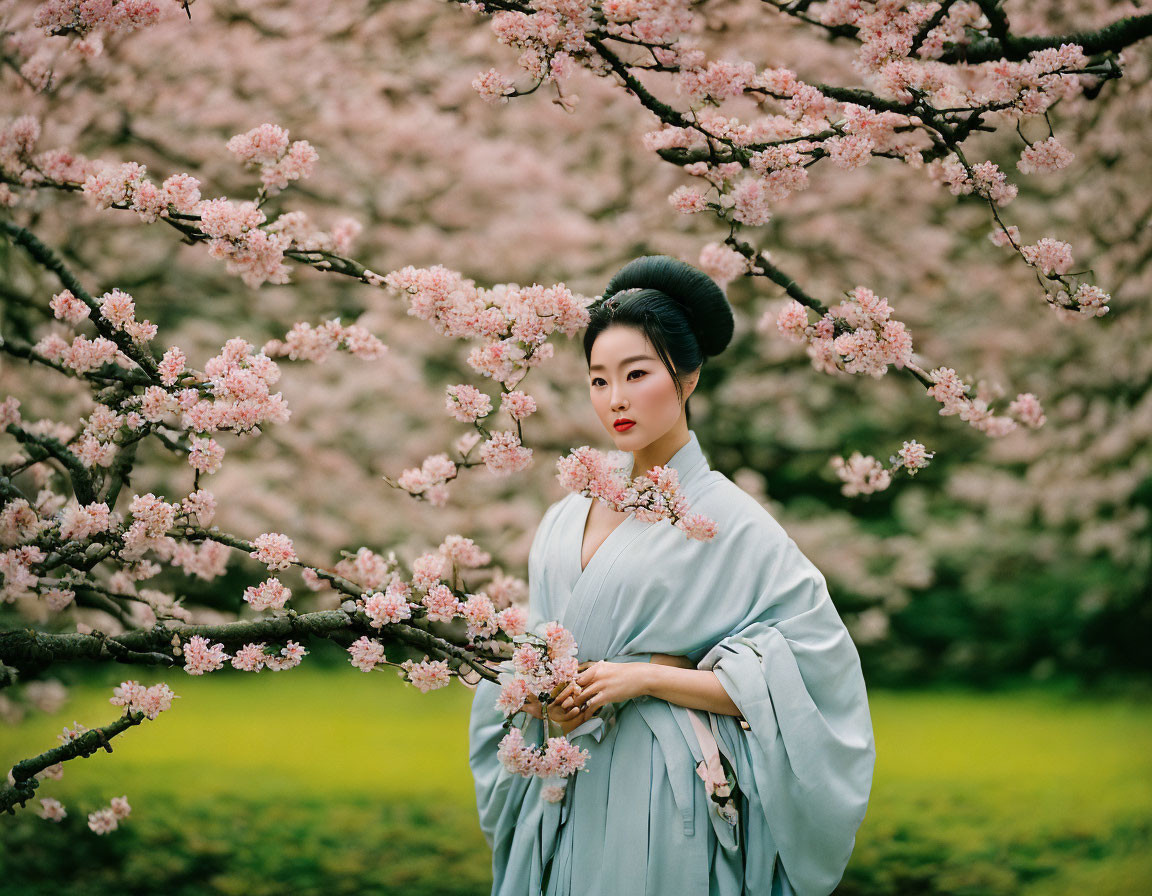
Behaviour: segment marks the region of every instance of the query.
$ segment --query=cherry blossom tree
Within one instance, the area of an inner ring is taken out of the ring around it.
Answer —
[[[951,416],[993,440],[1003,460],[1035,470],[1033,482],[956,469],[948,483],[955,497],[1003,514],[1003,493],[1059,523],[1080,488],[1100,502],[1123,502],[1150,474],[1146,455],[1117,482],[1106,462],[1152,429],[1137,349],[1148,315],[1132,301],[1147,273],[1146,209],[1123,186],[1138,181],[1117,147],[1139,130],[1147,57],[1127,58],[1152,24],[1134,5],[1086,4],[1066,23],[1051,10],[990,2],[773,3],[583,2],[322,5],[53,0],[37,5],[3,4],[6,96],[0,150],[6,276],[0,424],[16,445],[0,471],[3,593],[0,674],[6,715],[53,700],[44,678],[70,662],[93,659],[205,672],[294,668],[318,638],[340,643],[359,670],[391,666],[422,691],[495,673],[496,661],[512,660],[500,701],[508,716],[573,676],[576,645],[559,626],[528,633],[524,581],[506,574],[480,546],[510,528],[523,533],[502,551],[512,564],[522,560],[536,503],[516,496],[552,487],[579,489],[621,506],[659,508],[691,538],[715,532],[678,499],[668,472],[629,482],[587,445],[556,465],[538,459],[588,438],[590,425],[560,412],[582,361],[566,343],[587,321],[585,306],[620,247],[680,251],[728,286],[743,324],[723,395],[731,407],[791,409],[817,446],[842,447],[810,423],[821,401],[850,401],[852,374],[867,374],[877,407],[908,401],[885,375],[892,366],[916,382],[940,442],[920,442],[909,413],[887,466],[862,451],[828,463],[845,496],[876,495],[941,455]],[[921,541],[865,539],[846,514],[797,525],[797,539],[857,588],[860,640],[883,637],[888,617],[933,580]],[[1045,344],[1106,372],[1108,357],[1129,357],[1133,402],[1115,412],[1111,444],[1075,452],[1076,464],[1044,463],[1047,393],[1060,398],[1065,433],[1100,427],[1077,419],[1075,385],[1040,364]],[[0,798],[6,810],[32,799],[41,780],[171,706],[172,688],[126,680],[109,700],[126,714],[104,727],[65,729],[61,745],[15,765]],[[582,757],[560,736],[532,748],[512,725],[501,756],[517,773],[561,777],[578,772]],[[1084,550],[1121,549],[1149,527],[1146,505],[1078,537]],[[1124,194],[1121,219],[1095,222],[1087,256],[1072,247],[1103,184]],[[242,594],[208,597],[235,557],[261,573]],[[941,309],[976,291],[976,326],[941,321]],[[93,831],[109,832],[129,810],[123,796],[88,816]],[[1111,159],[1115,170],[1063,188],[1080,158]],[[996,411],[1013,368],[1044,371]],[[954,262],[952,240],[978,232],[984,248]],[[732,466],[767,503],[757,461]],[[893,565],[877,576],[863,559],[884,549]],[[911,503],[895,516],[923,526],[924,510]],[[1123,334],[1108,325],[1120,309],[1136,324]],[[59,821],[65,808],[44,797],[40,814]],[[523,422],[546,420],[533,448]],[[284,530],[306,515],[308,540]],[[794,344],[804,345],[808,373],[795,366]],[[498,383],[499,405],[476,384]],[[356,422],[333,430],[332,413]],[[521,381],[539,367],[533,393]]]

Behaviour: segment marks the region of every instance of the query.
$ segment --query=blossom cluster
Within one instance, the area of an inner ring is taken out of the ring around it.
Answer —
[[[521,711],[530,698],[540,703],[545,711],[557,692],[576,678],[579,668],[576,643],[570,632],[556,621],[543,624],[537,633],[526,633],[514,639],[517,644],[510,662],[510,668],[501,673],[501,688],[495,704],[507,719]],[[564,778],[584,767],[587,751],[579,749],[564,737],[545,737],[543,748],[525,743],[520,727],[512,726],[500,743],[498,756],[503,766],[513,773],[527,777],[536,776],[546,779]],[[554,802],[563,796],[563,784],[554,781],[542,788],[541,798]]]
[[[447,661],[443,660],[431,661],[427,655],[419,662],[408,660],[399,663],[406,680],[414,685],[423,693],[449,685],[451,674]]]
[[[80,0],[42,0],[35,12],[32,23],[34,27],[43,29],[47,35],[77,35],[88,39],[89,33],[97,29],[128,32],[155,24],[159,21],[161,10],[157,0],[103,0],[99,2]]]
[[[160,712],[170,708],[172,699],[177,697],[165,683],[159,683],[148,688],[133,679],[121,683],[114,691],[114,696],[108,700],[114,705],[124,706],[127,712],[144,712],[148,719],[155,719]]]
[[[46,536],[59,540],[62,550],[85,550],[92,539],[115,546],[123,567],[109,577],[108,585],[118,594],[135,594],[142,622],[149,624],[156,615],[187,620],[187,614],[166,594],[152,589],[136,594],[135,581],[157,575],[162,570],[157,563],[141,559],[147,551],[207,581],[223,574],[227,559],[227,547],[210,539],[198,545],[179,541],[170,533],[178,530],[177,519],[183,519],[187,525],[208,526],[215,512],[216,502],[212,493],[202,488],[171,504],[152,493],[134,494],[128,506],[129,524],[104,501],[81,504],[43,488],[34,504],[23,498],[15,498],[0,508],[0,544],[15,545],[0,554],[0,572],[5,576],[0,601],[13,601],[37,591],[51,610],[59,613],[73,603],[77,589],[72,579],[41,578],[35,567],[48,557],[45,551],[31,543]]]
[[[425,458],[420,467],[405,469],[397,479],[397,485],[417,498],[428,501],[432,506],[442,506],[447,503],[448,493],[447,483],[457,476],[457,466],[446,453],[439,453]],[[471,436],[478,440],[480,434],[472,432]]]
[[[90,829],[97,834],[107,834],[117,829],[120,821],[130,814],[131,808],[127,801],[126,796],[112,798],[109,806],[97,810],[89,814],[87,822]]]
[[[901,368],[910,362],[913,350],[911,336],[902,322],[892,319],[892,310],[886,298],[878,297],[872,290],[858,285],[843,302],[827,310],[816,323],[810,325],[806,307],[796,300],[791,300],[774,316],[776,330],[792,341],[807,342],[807,352],[816,369],[829,373],[843,371],[880,377],[886,373],[889,365]],[[770,311],[762,317],[758,327],[762,332],[772,325],[772,315]]]
[[[1021,393],[1009,404],[1009,413],[1015,415],[1016,419],[1007,415],[997,415],[992,412],[987,399],[979,395],[971,398],[968,394],[971,387],[962,380],[953,368],[935,368],[928,373],[933,385],[927,388],[928,394],[942,404],[939,415],[955,415],[975,428],[993,437],[1002,436],[1016,429],[1019,422],[1034,429],[1044,424],[1045,418],[1038,398],[1032,393]]]
[[[1054,286],[1046,291],[1045,299],[1049,306],[1064,320],[1103,316],[1110,309],[1106,303],[1111,299],[1109,294],[1097,286],[1083,282],[1075,285],[1064,276],[1072,266],[1073,260],[1071,247],[1069,243],[1048,237],[1042,238],[1033,244],[1023,246],[1019,230],[1014,224],[993,231],[988,237],[997,246],[1011,246],[1022,256],[1026,263],[1035,268],[1048,280],[1054,282]]]
[[[339,318],[333,318],[316,327],[305,321],[296,322],[282,340],[268,340],[261,349],[262,353],[270,357],[287,356],[293,360],[302,359],[320,363],[328,359],[332,353],[342,348],[350,353],[366,360],[375,360],[384,356],[387,346],[377,337],[362,326],[354,324],[342,325]]]
[[[631,510],[639,520],[650,522],[668,519],[691,539],[710,541],[717,533],[717,523],[702,514],[691,511],[686,497],[681,493],[677,472],[674,467],[657,466],[632,480],[602,452],[583,445],[557,461],[558,479],[565,488],[603,501],[617,511]]]
[[[136,162],[114,163],[90,159],[65,149],[34,152],[40,133],[39,119],[26,114],[0,129],[0,172],[25,187],[50,186],[79,190],[94,207],[132,210],[147,224],[164,218],[204,238],[209,255],[226,261],[226,269],[254,288],[265,282],[288,283],[289,269],[284,260],[289,250],[303,253],[346,252],[362,225],[347,216],[336,222],[330,234],[317,230],[304,212],[286,212],[270,223],[259,202],[233,200],[226,197],[201,198],[201,181],[186,173],[173,174],[159,184],[149,178],[146,166]],[[311,176],[318,156],[311,144],[304,140],[288,141],[288,131],[267,122],[229,140],[227,146],[241,161],[260,170],[262,198],[280,192],[292,181]],[[328,264],[323,259],[307,258],[316,264]]]
[[[254,353],[255,347],[241,336],[228,339],[219,353],[206,362],[202,372],[185,371],[183,355],[174,348],[169,350],[161,367],[162,373],[174,383],[181,374],[193,378],[183,388],[151,386],[121,402],[121,410],[139,412],[146,421],[160,423],[169,415],[178,415],[181,430],[203,433],[225,430],[241,433],[256,431],[262,423],[285,423],[291,415],[281,393],[272,393],[269,387],[280,379],[281,372],[275,361],[262,351]],[[204,436],[190,436],[189,465],[203,473],[212,473],[219,469],[225,450],[215,440]]]
[[[860,494],[867,494],[886,489],[891,483],[891,474],[879,461],[868,455],[864,455],[857,451],[852,453],[847,460],[840,457],[833,457],[830,462],[843,483],[841,490],[843,494],[850,497]]]
[[[988,200],[998,206],[1004,206],[1011,202],[1018,194],[1018,188],[1008,182],[1005,173],[992,161],[970,165],[954,157],[949,159],[932,161],[928,166],[928,175],[936,182],[947,186],[951,193],[958,196],[972,194]]]
[[[669,64],[683,57],[685,51],[679,49],[678,42],[697,23],[686,0],[671,0],[594,4],[581,0],[535,0],[531,5],[532,12],[501,10],[492,15],[491,27],[498,41],[521,51],[517,59],[517,65],[537,83],[554,83],[558,89],[572,75],[576,60],[588,59],[594,54],[586,35],[611,36],[648,45],[659,62]],[[473,81],[473,86],[487,102],[502,102],[513,92],[511,79],[491,68]],[[473,3],[472,7],[485,12],[484,3]],[[576,96],[569,94],[567,103],[575,102]]]
[[[864,455],[858,451],[854,452],[847,458],[833,457],[830,462],[842,483],[841,490],[844,495],[850,497],[863,494],[869,494],[887,489],[891,485],[892,477],[898,469],[904,469],[911,477],[927,466],[934,453],[927,451],[924,445],[915,440],[906,440],[896,454],[889,458],[891,468],[885,468],[881,462],[870,455]]]
[[[466,361],[477,372],[510,386],[532,367],[552,357],[553,350],[547,339],[554,331],[572,337],[589,322],[588,299],[575,295],[562,283],[547,287],[535,284],[526,288],[504,283],[490,290],[479,287],[455,271],[438,265],[422,269],[408,266],[385,275],[383,283],[409,296],[408,314],[426,320],[442,335],[456,338],[481,340],[482,344],[473,348]]]
[[[1053,103],[1079,94],[1093,82],[1084,48],[1073,43],[1033,51],[1023,60],[998,59],[952,65],[971,42],[996,36],[978,3],[861,3],[856,0],[830,0],[807,14],[820,24],[853,32],[860,45],[853,65],[881,102],[864,105],[832,97],[787,68],[758,68],[751,60],[710,60],[695,42],[703,17],[685,0],[669,3],[611,3],[596,8],[582,0],[539,0],[523,11],[492,11],[483,3],[470,4],[476,11],[492,12],[491,27],[498,40],[521,50],[518,65],[539,84],[558,80],[579,60],[601,76],[656,67],[668,73],[676,94],[688,104],[691,116],[675,109],[661,115],[662,125],[643,139],[649,151],[689,150],[698,160],[680,162],[686,173],[706,181],[707,189],[680,186],[668,198],[677,211],[688,214],[710,210],[737,225],[758,226],[770,221],[775,207],[791,193],[808,187],[808,167],[823,159],[844,170],[858,169],[880,154],[923,168],[926,154],[948,141],[950,135],[934,117],[918,115],[919,109],[945,109],[951,115],[995,113],[1010,119],[1044,114]],[[1018,190],[994,161],[967,161],[955,146],[952,154],[927,162],[927,175],[957,195],[974,194],[1000,207],[1012,201]],[[1017,167],[1024,173],[1059,171],[1069,164],[1073,155],[1054,136],[1026,145]],[[472,82],[485,101],[502,104],[517,92],[510,78],[491,68]],[[748,94],[779,109],[741,119],[726,113],[725,102]],[[615,39],[646,48],[656,66],[619,52]],[[1077,301],[1064,295],[1056,305],[1074,309]],[[726,259],[728,269],[742,273],[736,259]],[[575,98],[558,98],[567,107]]]
[[[479,568],[491,562],[491,554],[479,548],[471,538],[449,534],[436,550],[423,553],[412,563],[411,576],[405,580],[391,562],[384,563],[365,549],[359,556],[360,572],[348,567],[344,570],[370,590],[355,602],[368,618],[369,625],[376,629],[403,622],[421,612],[427,621],[449,623],[459,618],[465,620],[468,642],[481,642],[502,632],[511,639],[522,635],[526,630],[527,610],[523,605],[510,602],[519,591],[513,579],[497,578],[489,586],[489,592],[466,593],[462,600],[447,582],[455,580],[457,570]],[[387,661],[382,643],[367,636],[362,636],[348,648],[351,664],[366,672]],[[437,686],[448,670],[425,658],[425,662],[400,666],[409,679],[423,690]]]
[[[498,757],[502,764],[509,772],[525,777],[537,776],[543,778],[566,777],[583,768],[589,752],[576,746],[562,736],[548,738],[544,749],[526,743],[520,728],[513,726],[501,741],[498,751]]]
[[[235,669],[257,672],[266,667],[278,672],[298,666],[308,651],[300,644],[290,639],[277,655],[267,654],[265,642],[247,643],[232,656],[226,652],[222,643],[211,644],[203,635],[193,635],[181,648],[185,661],[184,670],[190,675],[200,675],[222,668],[228,660]]]
[[[287,187],[289,181],[301,179],[311,175],[318,156],[311,144],[305,140],[289,141],[288,131],[274,124],[265,123],[245,133],[233,136],[227,143],[227,148],[248,165],[259,168],[264,195],[274,195]]]

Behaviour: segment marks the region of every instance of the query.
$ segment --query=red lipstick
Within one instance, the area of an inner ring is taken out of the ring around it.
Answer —
[[[623,432],[626,431],[635,425],[635,421],[623,417],[617,419],[614,424],[614,428],[619,432]]]

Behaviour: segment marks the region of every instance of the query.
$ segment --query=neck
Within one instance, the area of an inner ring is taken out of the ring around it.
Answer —
[[[690,441],[689,431],[686,423],[682,417],[680,422],[667,433],[643,448],[633,452],[634,464],[632,474],[632,478],[642,475],[655,466],[663,466],[682,448]]]

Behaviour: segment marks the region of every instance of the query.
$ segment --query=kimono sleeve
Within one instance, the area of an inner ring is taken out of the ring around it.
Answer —
[[[498,757],[499,744],[506,733],[504,712],[496,705],[501,685],[483,678],[474,690],[469,723],[469,762],[474,780],[480,827],[498,862],[501,852],[500,841],[511,834],[520,815],[528,780],[505,769]],[[535,632],[541,624],[539,592],[540,553],[548,540],[560,503],[556,502],[546,510],[530,547],[528,629]],[[542,722],[529,717],[518,721],[527,739],[539,740]]]
[[[497,852],[496,841],[515,826],[527,786],[527,780],[506,770],[498,758],[498,746],[507,731],[504,727],[505,715],[495,704],[501,686],[483,678],[476,687],[473,697],[469,726],[469,762],[474,779],[480,827],[490,848]]]
[[[754,788],[757,798],[748,803],[762,814],[790,884],[801,896],[825,896],[835,888],[844,873],[867,806],[875,758],[873,731],[858,653],[829,596],[823,575],[781,531],[771,569],[767,570],[745,625],[710,649],[697,666],[713,670],[749,725],[744,733],[751,758],[751,780],[737,780],[740,790]]]

